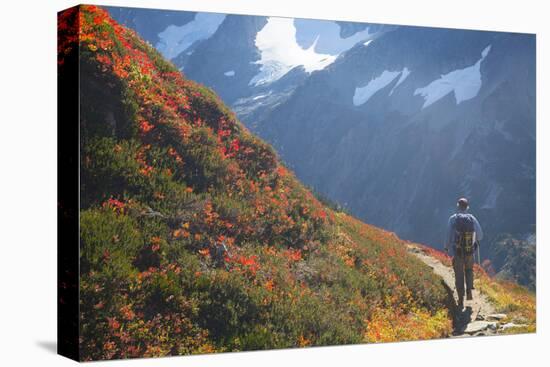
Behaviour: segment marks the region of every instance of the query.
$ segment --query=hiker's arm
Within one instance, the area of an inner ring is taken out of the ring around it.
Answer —
[[[474,229],[476,233],[476,241],[478,242],[482,240],[483,238],[483,231],[477,219],[477,218],[474,217]]]

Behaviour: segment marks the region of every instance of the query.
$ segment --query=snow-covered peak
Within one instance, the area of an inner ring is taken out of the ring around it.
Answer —
[[[341,38],[339,25],[330,21],[269,17],[265,26],[256,35],[255,44],[260,52],[261,56],[257,63],[261,65],[259,73],[253,77],[249,84],[254,85],[266,84],[278,80],[294,67],[301,66],[309,73],[323,69],[335,61],[338,55],[352,47],[357,43],[371,36],[367,29],[346,38]]]
[[[455,98],[457,105],[464,101],[474,98],[478,94],[482,84],[480,68],[482,61],[486,58],[490,51],[492,45],[488,45],[481,53],[481,58],[475,64],[465,68],[452,71],[431,82],[426,86],[415,90],[414,95],[421,95],[425,100],[422,108],[427,107],[448,94],[454,92]]]
[[[214,34],[225,18],[226,14],[208,13],[197,13],[194,20],[181,26],[170,25],[158,35],[160,41],[156,44],[156,48],[162,53],[165,58],[172,59],[184,51],[197,41],[208,38]]]

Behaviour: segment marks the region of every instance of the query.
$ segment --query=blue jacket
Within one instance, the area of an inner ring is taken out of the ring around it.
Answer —
[[[446,235],[444,247],[445,250],[453,249],[454,250],[456,229],[455,228],[456,214],[454,214],[449,218],[448,222]],[[477,219],[471,214],[467,214],[472,217],[474,224],[474,229],[476,237],[476,241],[479,246],[479,241],[483,240],[483,232],[481,227]],[[459,210],[458,213],[467,213],[467,211]]]

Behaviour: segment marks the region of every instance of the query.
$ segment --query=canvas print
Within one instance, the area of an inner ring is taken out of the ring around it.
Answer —
[[[527,34],[291,18],[81,5],[58,13],[59,209],[59,353],[81,361],[163,356],[529,333],[536,331],[536,152],[535,34]]]

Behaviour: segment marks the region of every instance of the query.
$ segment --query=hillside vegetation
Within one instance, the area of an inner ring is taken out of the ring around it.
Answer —
[[[79,59],[81,91],[80,329],[81,360],[122,358],[434,338],[447,336],[451,330],[445,288],[429,268],[409,253],[395,235],[365,224],[321,204],[278,159],[271,147],[251,134],[212,91],[189,80],[133,32],[115,23],[101,7],[82,6],[62,12],[59,19],[59,60],[62,84],[64,70]]]

